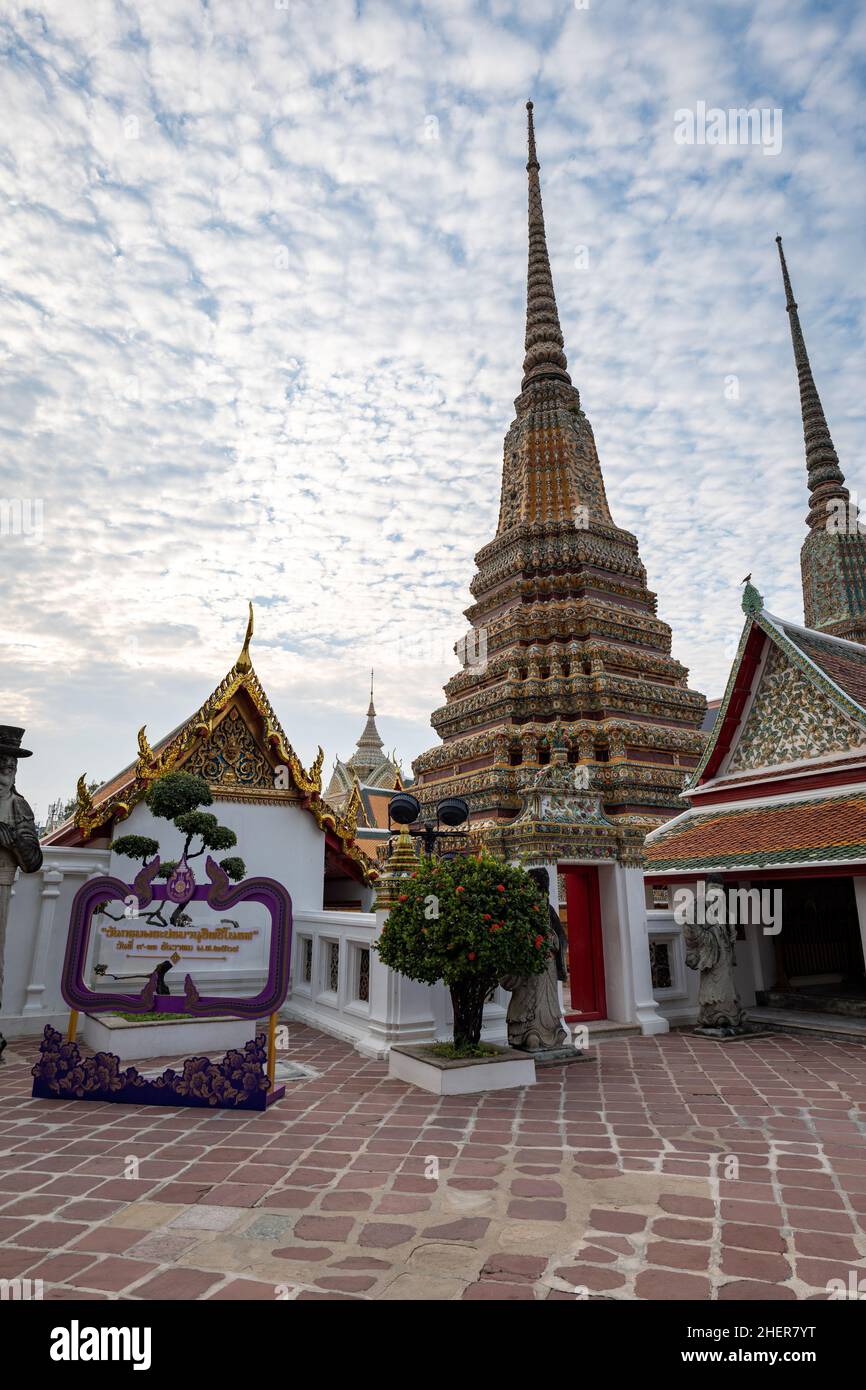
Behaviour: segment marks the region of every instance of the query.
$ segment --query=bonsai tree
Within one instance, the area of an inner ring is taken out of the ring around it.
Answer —
[[[376,946],[383,963],[409,978],[430,984],[443,981],[451,993],[454,1018],[453,1040],[455,1052],[471,1055],[479,1050],[484,1001],[502,976],[540,974],[547,964],[547,902],[526,871],[492,855],[448,859],[422,858],[412,876],[399,881],[400,890]]]
[[[155,818],[168,820],[184,838],[180,859],[161,861],[158,877],[168,879],[183,857],[188,861],[211,851],[230,849],[238,843],[235,831],[219,824],[216,816],[199,808],[212,804],[213,798],[209,787],[203,778],[185,772],[175,772],[164,775],[152,784],[144,799]],[[111,846],[119,855],[140,861],[145,867],[159,851],[159,842],[149,836],[130,834],[113,839]],[[219,859],[220,866],[232,881],[238,881],[243,878],[246,871],[243,859],[235,855]],[[166,924],[162,912],[164,904],[146,914],[146,920]],[[175,908],[170,921],[176,924],[183,914],[180,905]]]

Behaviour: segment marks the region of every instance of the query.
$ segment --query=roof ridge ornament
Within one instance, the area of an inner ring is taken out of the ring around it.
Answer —
[[[254,615],[252,602],[249,600],[249,617],[243,645],[241,652],[235,664],[235,670],[244,673],[249,672],[252,668],[252,664],[249,652],[250,645],[254,630]]]
[[[764,599],[757,589],[751,582],[751,573],[743,580],[744,588],[742,599],[742,608],[746,614],[753,617],[758,615],[764,609]]]

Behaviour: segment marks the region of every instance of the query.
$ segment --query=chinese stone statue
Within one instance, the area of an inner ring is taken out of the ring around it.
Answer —
[[[549,905],[547,931],[548,962],[543,973],[526,977],[506,976],[500,980],[501,987],[512,992],[507,1014],[508,1042],[513,1047],[531,1052],[564,1047],[569,1043],[569,1035],[563,1026],[558,984],[565,979],[565,937],[559,918]],[[536,867],[528,872],[547,897],[549,892],[548,870]]]
[[[42,854],[31,808],[26,801],[17,791],[15,784],[18,759],[32,755],[20,746],[24,729],[0,725],[0,1009],[2,1009],[3,974],[6,923],[14,878],[18,869],[23,873],[33,873],[42,866]],[[7,1043],[0,1032],[0,1059]]]
[[[685,962],[688,967],[700,972],[698,1029],[729,1036],[744,1031],[745,1014],[740,1001],[734,978],[736,926],[725,921],[707,921],[684,925],[686,952]]]

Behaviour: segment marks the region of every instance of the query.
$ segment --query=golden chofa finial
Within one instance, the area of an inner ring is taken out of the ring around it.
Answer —
[[[236,669],[241,672],[246,672],[252,670],[252,664],[249,652],[250,643],[253,635],[254,627],[254,616],[252,603],[250,600],[249,605],[249,618],[242,650],[235,665]]]

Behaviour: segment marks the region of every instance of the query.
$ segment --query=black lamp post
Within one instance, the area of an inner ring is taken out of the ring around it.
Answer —
[[[446,837],[468,837],[469,831],[458,829],[469,817],[468,803],[461,797],[447,797],[437,805],[435,826],[432,821],[425,822],[421,828],[407,829],[420,818],[421,810],[419,801],[409,793],[401,792],[396,794],[389,800],[388,811],[389,834],[393,833],[392,821],[408,830],[409,834],[422,840],[425,853],[431,855],[439,839]]]

